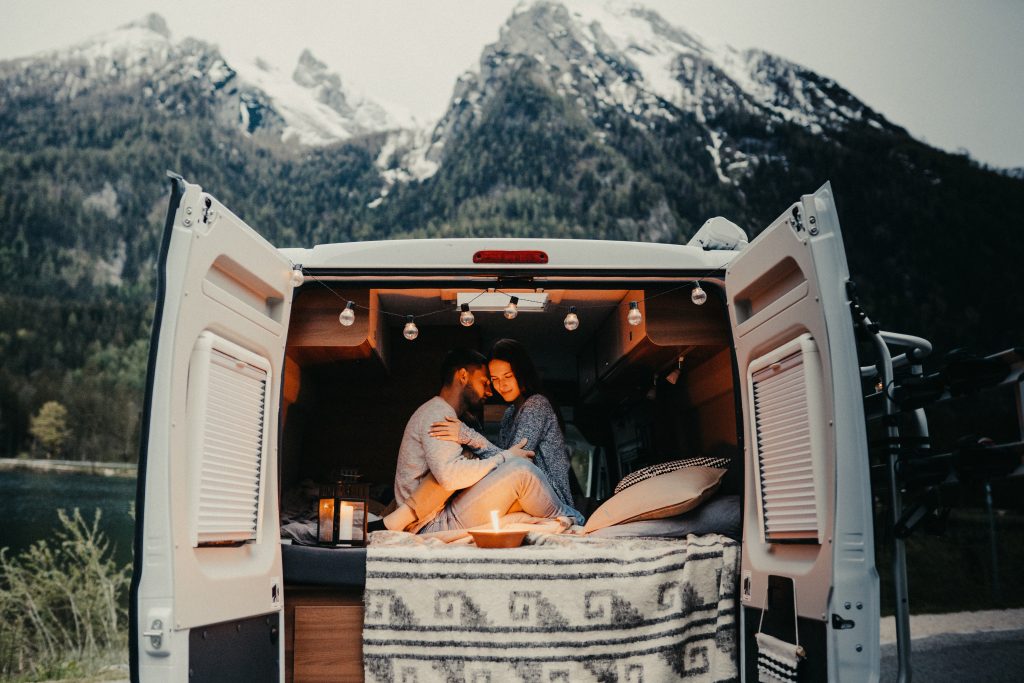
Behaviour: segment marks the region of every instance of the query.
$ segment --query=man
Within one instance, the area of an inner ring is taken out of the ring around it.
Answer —
[[[407,423],[399,453],[395,482],[395,499],[404,508],[427,475],[431,474],[443,488],[457,493],[445,502],[435,497],[433,509],[417,509],[410,531],[427,532],[467,528],[487,524],[490,519],[490,511],[497,510],[500,515],[519,510],[537,518],[573,517],[574,512],[561,503],[541,472],[529,461],[534,453],[522,449],[525,439],[515,446],[485,459],[478,458],[459,444],[430,437],[430,424],[480,409],[485,399],[491,394],[485,356],[469,349],[453,349],[443,360],[441,370],[442,387],[439,393],[417,409]]]

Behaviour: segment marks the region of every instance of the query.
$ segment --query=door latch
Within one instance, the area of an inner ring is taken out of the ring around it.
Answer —
[[[149,629],[143,632],[143,636],[150,639],[150,647],[155,650],[161,650],[163,638],[163,622],[158,619],[153,621]]]
[[[804,228],[799,205],[794,205],[791,212],[792,216],[789,220],[789,223],[796,233],[803,232]]]
[[[170,614],[170,609],[165,608],[161,609],[154,609],[149,611],[147,621],[149,625],[141,634],[145,645],[145,649],[150,655],[162,657],[170,654],[169,644]]]
[[[836,630],[843,630],[855,628],[855,622],[852,620],[845,619],[838,614],[832,613],[832,627]]]

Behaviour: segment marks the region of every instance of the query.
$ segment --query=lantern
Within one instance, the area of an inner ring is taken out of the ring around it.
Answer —
[[[358,482],[359,475],[355,473],[343,473],[335,484],[320,487],[318,507],[318,523],[317,540],[320,545],[341,545],[362,546],[366,544],[367,534],[367,506],[369,495],[369,484]]]

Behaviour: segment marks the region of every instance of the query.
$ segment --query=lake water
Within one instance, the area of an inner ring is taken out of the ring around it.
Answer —
[[[102,511],[100,526],[114,547],[115,559],[121,564],[131,562],[134,521],[130,513],[135,496],[136,479],[95,475],[23,471],[2,471],[0,475],[0,517],[4,521],[0,526],[0,547],[9,547],[8,556],[15,554],[40,538],[50,538],[59,524],[57,509],[62,508],[68,511],[79,508],[87,521],[92,522],[96,508]]]

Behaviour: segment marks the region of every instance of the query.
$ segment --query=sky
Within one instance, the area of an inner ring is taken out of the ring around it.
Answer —
[[[740,49],[763,48],[832,78],[867,104],[921,140],[950,151],[966,151],[977,160],[997,167],[1024,167],[1024,2],[1018,0],[703,0],[641,0],[669,21],[713,44],[724,43]],[[165,18],[175,40],[191,35],[219,45],[228,60],[260,57],[290,71],[304,47],[339,74],[347,87],[416,116],[423,123],[437,118],[446,107],[458,74],[476,66],[482,46],[497,39],[499,29],[519,0],[175,0],[0,0],[0,60],[67,46],[155,11]]]

